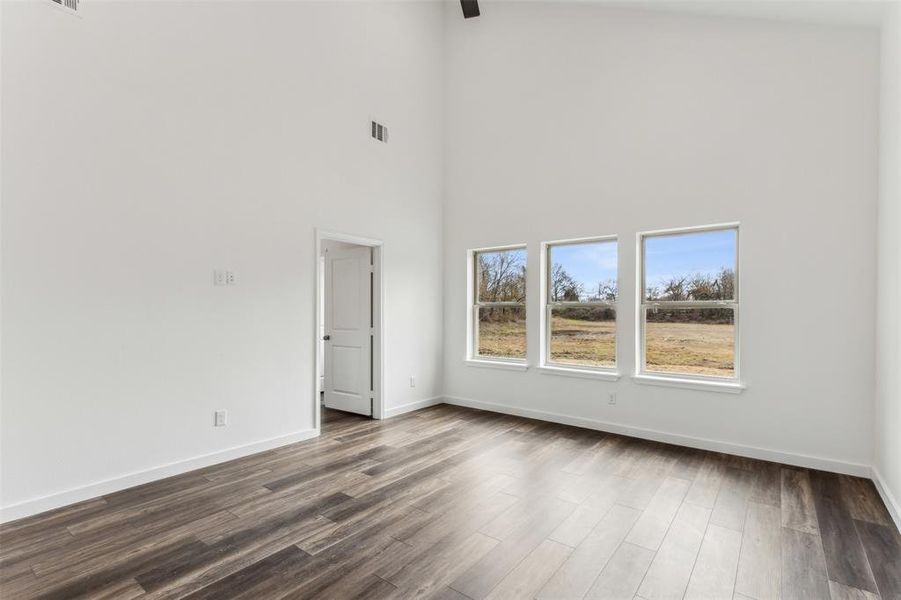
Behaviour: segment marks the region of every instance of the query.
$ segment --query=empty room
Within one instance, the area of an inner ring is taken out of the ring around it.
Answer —
[[[901,600],[901,3],[894,0],[0,0],[0,599],[77,599],[810,600]]]

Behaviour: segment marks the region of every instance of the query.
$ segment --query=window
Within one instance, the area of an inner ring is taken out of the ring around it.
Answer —
[[[644,234],[640,236],[641,273],[639,298],[640,338],[638,363],[641,374],[669,376],[677,376],[681,379],[738,380],[738,226],[731,225]]]
[[[582,241],[546,243],[545,272],[545,299],[543,363],[548,366],[606,371],[614,371],[616,366],[617,241],[614,237]]]
[[[525,247],[472,251],[473,293],[471,311],[472,335],[471,358],[519,362],[524,363],[527,355],[526,316],[526,267],[527,253]]]

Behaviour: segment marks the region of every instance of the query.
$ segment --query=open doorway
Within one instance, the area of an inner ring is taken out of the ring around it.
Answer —
[[[343,414],[377,418],[383,418],[382,389],[382,297],[381,268],[382,246],[380,241],[354,236],[317,231],[316,242],[317,275],[316,286],[316,314],[315,385],[316,425],[320,428],[330,420],[323,418],[323,411],[339,411]]]

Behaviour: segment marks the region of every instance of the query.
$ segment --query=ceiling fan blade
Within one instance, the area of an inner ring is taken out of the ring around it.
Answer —
[[[480,16],[480,11],[478,3],[478,0],[460,0],[463,13],[465,19],[467,19]]]

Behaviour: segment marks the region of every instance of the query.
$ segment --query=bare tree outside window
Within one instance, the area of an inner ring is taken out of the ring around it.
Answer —
[[[479,283],[479,301],[484,302],[525,302],[525,291],[526,275],[525,250],[510,250],[508,251],[486,252],[476,253],[478,279]]]

